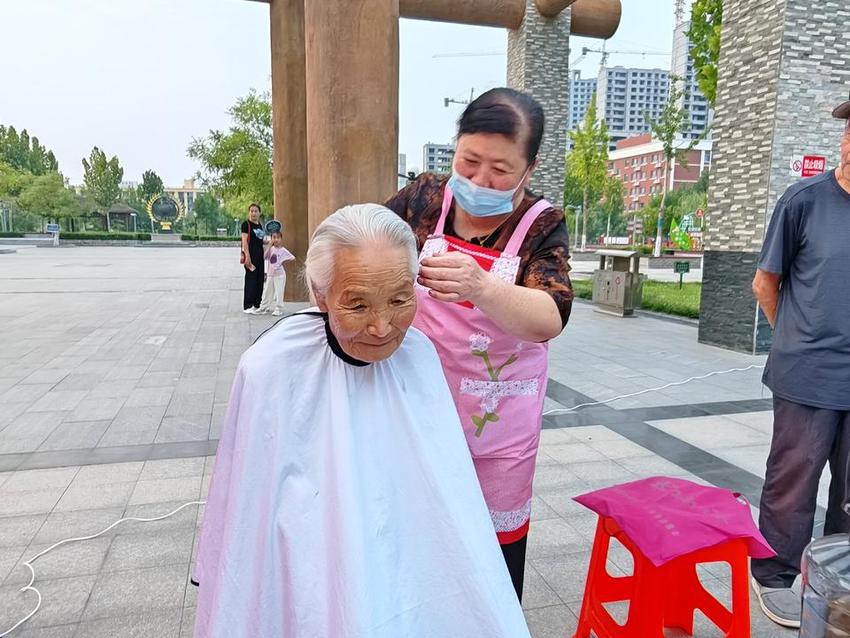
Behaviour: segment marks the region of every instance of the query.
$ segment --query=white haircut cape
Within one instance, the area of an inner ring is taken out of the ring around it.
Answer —
[[[275,326],[244,354],[237,369],[208,498],[193,577],[199,583],[195,638],[528,638],[529,633],[506,568],[436,350],[424,335],[411,327],[399,349],[387,360],[360,367],[345,362],[330,348],[322,316],[296,314]]]

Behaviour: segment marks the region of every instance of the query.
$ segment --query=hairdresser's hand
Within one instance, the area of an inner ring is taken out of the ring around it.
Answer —
[[[430,289],[429,293],[433,298],[447,302],[463,302],[468,301],[477,306],[476,301],[487,289],[493,278],[491,274],[483,270],[472,257],[459,252],[453,251],[422,260],[418,281],[422,285]]]

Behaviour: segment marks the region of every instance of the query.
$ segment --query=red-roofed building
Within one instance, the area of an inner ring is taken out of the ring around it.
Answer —
[[[625,188],[624,211],[637,211],[647,205],[652,197],[663,192],[664,158],[662,142],[653,140],[650,133],[623,140],[617,143],[616,150],[609,152],[609,174],[617,177],[623,181]],[[696,183],[703,171],[710,169],[712,158],[712,140],[700,140],[694,148],[687,152],[684,165],[677,163],[669,168],[668,188],[672,190],[690,184]],[[685,149],[691,140],[681,140],[681,147]]]

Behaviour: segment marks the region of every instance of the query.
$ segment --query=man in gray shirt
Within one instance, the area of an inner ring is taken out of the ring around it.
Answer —
[[[790,186],[778,203],[769,224],[753,285],[754,294],[775,333],[763,380],[773,393],[774,413],[773,435],[760,506],[759,528],[778,554],[776,558],[752,561],[753,585],[766,616],[786,627],[800,627],[801,596],[790,588],[800,572],[801,555],[811,539],[819,481],[826,463],[830,464],[831,479],[824,535],[850,531],[850,519],[842,508],[847,497],[848,463],[850,459],[850,100],[837,107],[832,115],[846,121],[841,144],[841,161],[837,169]]]

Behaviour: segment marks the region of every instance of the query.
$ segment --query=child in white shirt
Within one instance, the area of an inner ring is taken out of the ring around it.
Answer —
[[[286,273],[283,267],[283,263],[296,258],[282,245],[282,232],[272,232],[271,237],[271,243],[264,247],[264,257],[267,263],[266,268],[266,283],[264,289],[260,312],[270,312],[274,316],[279,316],[283,313],[284,295],[286,280]]]

